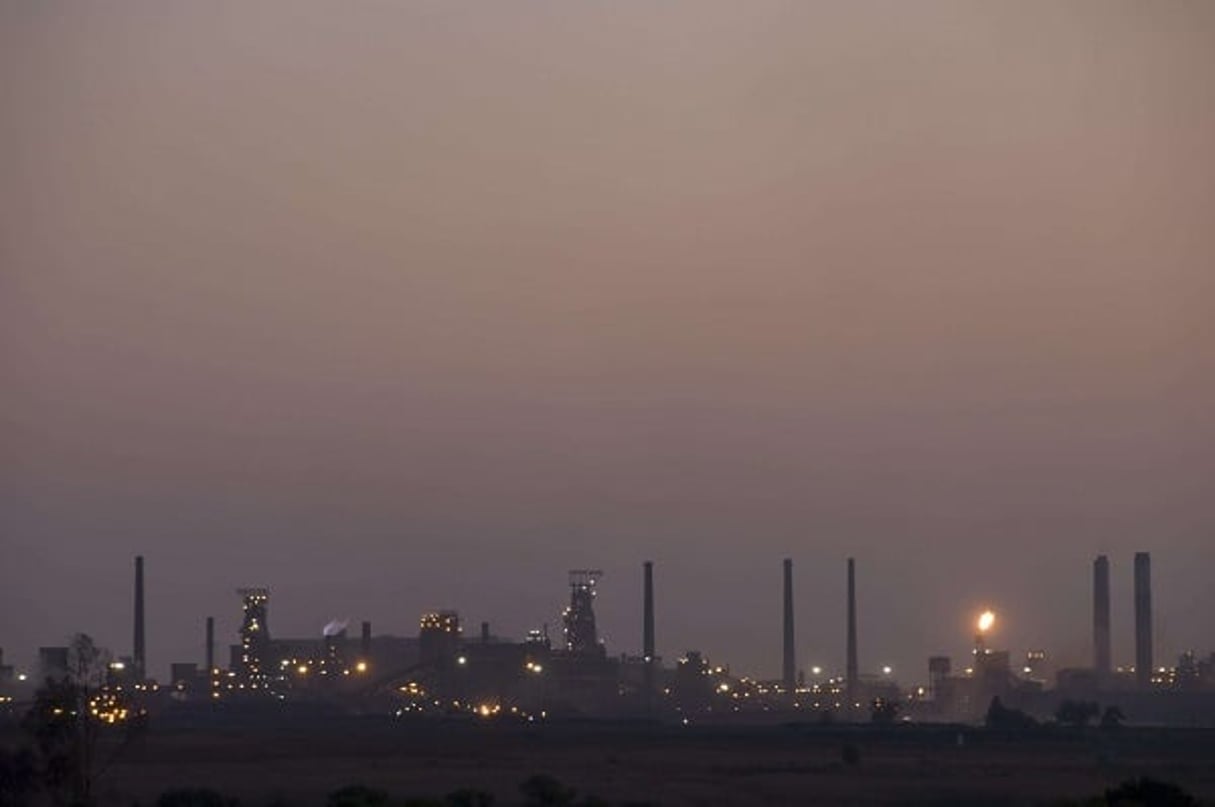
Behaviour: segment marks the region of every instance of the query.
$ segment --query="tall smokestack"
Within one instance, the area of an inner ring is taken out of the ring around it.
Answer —
[[[142,556],[136,556],[135,561],[134,618],[133,657],[136,680],[143,681],[146,676],[144,595],[144,564]]]
[[[650,560],[643,563],[643,648],[644,702],[647,709],[652,709],[655,685],[654,677],[655,659],[655,623],[653,589],[653,564]]]
[[[853,558],[847,558],[847,626],[846,691],[848,702],[848,709],[854,708],[857,694],[856,690],[859,678],[858,667],[857,617],[855,577],[855,562]]]
[[[206,648],[205,650],[207,674],[209,679],[215,669],[214,656],[215,645],[214,640],[214,617],[206,617]]]
[[[653,586],[653,563],[647,560],[644,564],[643,625],[643,656],[646,663],[651,663],[655,655],[655,632]]]
[[[783,624],[783,661],[782,678],[786,692],[792,694],[796,686],[796,668],[794,626],[793,593],[792,560],[787,558],[783,562],[784,581],[783,586],[784,595]]]
[[[371,622],[364,620],[361,625],[361,656],[364,661],[369,660],[371,655]]]
[[[1093,628],[1094,670],[1098,681],[1102,683],[1107,681],[1111,672],[1111,628],[1110,605],[1110,570],[1108,558],[1104,555],[1099,555],[1093,563]]]
[[[1150,686],[1153,661],[1151,581],[1150,556],[1149,552],[1136,553],[1134,562],[1135,645],[1136,649],[1135,662],[1137,683],[1139,687],[1145,689]]]

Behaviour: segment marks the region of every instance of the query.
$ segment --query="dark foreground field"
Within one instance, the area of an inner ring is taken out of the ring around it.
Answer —
[[[101,790],[150,805],[163,790],[184,786],[206,786],[240,799],[246,807],[271,804],[324,805],[326,794],[344,785],[361,784],[387,791],[394,797],[438,797],[463,787],[493,793],[498,805],[520,803],[519,782],[537,773],[549,774],[580,793],[614,804],[640,802],[668,805],[841,804],[1040,804],[1093,797],[1125,780],[1145,776],[1176,783],[1205,802],[1215,802],[1215,732],[1191,730],[1048,731],[1020,736],[946,727],[908,726],[894,728],[793,726],[713,728],[604,724],[553,724],[526,727],[452,723],[412,724],[350,718],[296,725],[153,729],[106,774]]]

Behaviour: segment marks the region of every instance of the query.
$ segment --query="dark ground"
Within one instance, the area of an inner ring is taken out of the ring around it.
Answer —
[[[499,805],[520,802],[518,783],[536,773],[550,774],[580,792],[613,802],[644,801],[666,805],[845,804],[1040,804],[1095,796],[1125,780],[1145,776],[1174,782],[1205,801],[1215,802],[1215,731],[1123,728],[1112,732],[1048,730],[1022,735],[992,733],[970,728],[917,726],[877,727],[768,726],[764,727],[691,727],[572,723],[519,726],[436,722],[411,724],[370,718],[338,718],[276,725],[230,725],[187,728],[156,725],[109,770],[98,788],[118,803],[154,804],[157,794],[172,787],[206,786],[239,798],[246,807],[278,803],[321,806],[330,790],[356,783],[382,789],[397,797],[439,796],[466,786],[491,792]],[[856,764],[844,763],[843,748],[853,745],[860,755]]]

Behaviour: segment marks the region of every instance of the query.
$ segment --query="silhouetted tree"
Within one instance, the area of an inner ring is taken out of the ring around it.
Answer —
[[[559,807],[563,805],[573,805],[576,795],[576,790],[567,787],[553,777],[545,774],[537,774],[522,782],[519,789],[526,799],[525,803],[531,807]]]
[[[854,767],[860,763],[860,753],[859,748],[855,745],[850,743],[844,745],[841,749],[841,758],[844,764],[850,767]]]
[[[1137,780],[1132,780],[1122,783],[1119,787],[1105,791],[1105,802],[1111,807],[1197,807],[1199,801],[1175,784],[1144,777]]]
[[[177,788],[165,791],[160,795],[156,803],[157,807],[236,807],[240,804],[235,798],[226,797],[213,789],[197,787],[199,788]]]
[[[23,807],[36,790],[38,785],[38,778],[36,761],[32,749],[26,747],[13,749],[0,748],[0,804],[16,807]]]
[[[447,794],[444,801],[446,807],[492,807],[495,800],[493,794],[471,788],[463,788]]]
[[[999,696],[994,696],[989,706],[984,723],[988,728],[1003,730],[1024,730],[1038,726],[1036,719],[1020,710],[1004,706]]]
[[[1064,700],[1056,710],[1055,717],[1058,723],[1079,728],[1085,726],[1099,715],[1100,711],[1099,706],[1096,702],[1084,701]]]
[[[386,792],[361,785],[349,785],[329,793],[326,800],[327,807],[385,807],[389,802],[389,797]]]
[[[59,679],[49,678],[35,694],[33,705],[22,719],[22,727],[33,741],[33,756],[37,783],[54,801],[85,805],[92,804],[95,782],[127,744],[141,733],[145,725],[142,715],[134,715],[115,729],[122,732],[121,740],[103,764],[98,764],[97,745],[102,726],[92,713],[92,702],[106,679],[110,658],[108,652],[97,647],[87,634],[77,634],[70,644],[68,675]]]
[[[42,687],[36,691],[33,704],[22,720],[22,727],[33,742],[33,760],[38,787],[56,801],[80,800],[80,794],[76,792],[78,773],[82,764],[78,689],[66,678],[48,678]]]
[[[1126,717],[1119,707],[1111,705],[1106,707],[1101,716],[1099,725],[1103,729],[1107,730],[1120,728]]]

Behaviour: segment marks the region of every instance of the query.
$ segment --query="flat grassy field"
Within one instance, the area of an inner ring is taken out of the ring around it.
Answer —
[[[845,804],[914,805],[975,804],[1005,805],[1040,804],[1091,797],[1127,779],[1147,776],[1176,783],[1201,799],[1215,803],[1215,731],[1124,728],[1113,732],[1047,730],[1019,736],[967,728],[904,726],[890,728],[801,726],[689,727],[578,723],[527,726],[456,723],[404,723],[371,718],[338,718],[305,723],[152,728],[111,767],[98,788],[118,803],[154,804],[157,794],[172,787],[205,786],[239,798],[245,807],[271,804],[323,805],[326,794],[344,785],[361,784],[387,791],[394,797],[438,797],[462,787],[494,793],[498,805],[520,802],[519,783],[533,774],[549,774],[584,795],[614,803],[645,802],[666,805]]]

